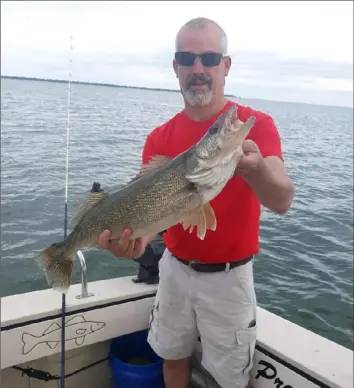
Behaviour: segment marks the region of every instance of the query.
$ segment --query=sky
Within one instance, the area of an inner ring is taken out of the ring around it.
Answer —
[[[232,64],[231,70],[226,80],[225,92],[246,98],[258,98],[270,100],[303,102],[330,105],[353,106],[353,1],[226,1],[180,1],[145,2],[131,1],[88,1],[1,1],[1,75],[64,79],[71,73],[73,80],[157,88],[180,89],[172,68],[175,38],[180,27],[191,18],[199,16],[209,17],[219,23],[227,33]],[[70,51],[70,36],[73,36],[73,49]]]

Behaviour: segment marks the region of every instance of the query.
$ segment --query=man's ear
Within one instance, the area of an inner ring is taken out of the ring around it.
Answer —
[[[177,79],[178,77],[178,66],[175,59],[173,59],[173,67],[176,77]]]
[[[228,56],[224,58],[224,63],[225,67],[224,72],[225,77],[229,75],[228,74],[230,70],[232,61],[231,62],[231,58],[232,57]]]

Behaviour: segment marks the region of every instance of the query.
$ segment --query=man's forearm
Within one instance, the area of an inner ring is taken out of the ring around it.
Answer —
[[[277,163],[273,163],[274,161],[263,159],[260,164],[258,169],[243,177],[252,188],[263,206],[280,214],[286,212],[291,205],[294,194],[294,189],[292,181],[287,176],[284,172],[279,170]]]

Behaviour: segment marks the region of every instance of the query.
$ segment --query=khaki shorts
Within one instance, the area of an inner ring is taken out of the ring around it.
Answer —
[[[202,366],[209,371],[219,385],[223,388],[244,388],[249,380],[249,372],[253,365],[253,356],[255,347],[257,327],[256,320],[256,298],[253,280],[253,260],[243,265],[232,269],[228,272],[204,273],[197,272],[175,259],[167,249],[159,262],[160,280],[157,293],[150,317],[150,329],[148,339],[149,344],[159,356],[166,360],[177,360],[192,356],[199,334],[201,338],[202,350]]]

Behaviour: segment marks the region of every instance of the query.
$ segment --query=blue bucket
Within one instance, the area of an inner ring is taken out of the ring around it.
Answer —
[[[110,359],[109,363],[112,373],[112,377],[113,383],[112,388],[164,388],[163,373],[163,361],[151,348],[147,341],[148,330],[143,330],[115,338],[112,342],[110,348]]]

